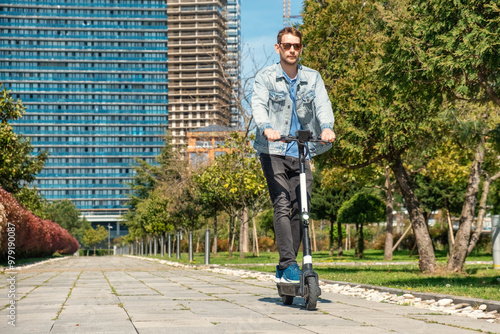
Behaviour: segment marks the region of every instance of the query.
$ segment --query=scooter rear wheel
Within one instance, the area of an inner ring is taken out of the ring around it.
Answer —
[[[284,305],[292,305],[293,303],[294,296],[286,295],[282,295],[282,300]]]
[[[305,300],[305,305],[307,310],[315,310],[316,308],[318,297],[320,294],[319,286],[317,281],[315,277],[309,277],[306,279],[305,292],[306,292],[304,296]]]

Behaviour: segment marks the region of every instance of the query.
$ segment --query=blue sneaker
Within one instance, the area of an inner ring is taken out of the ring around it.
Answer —
[[[281,280],[283,273],[284,269],[279,269],[279,265],[277,265],[276,268],[276,275],[274,280],[276,284],[277,283],[281,282]]]
[[[284,270],[281,279],[281,283],[300,283],[300,279],[301,271],[298,265],[299,264],[294,263]]]

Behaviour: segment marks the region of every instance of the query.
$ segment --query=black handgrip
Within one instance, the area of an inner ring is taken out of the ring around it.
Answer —
[[[295,142],[303,142],[301,143],[310,142],[317,142],[326,144],[330,142],[322,140],[320,136],[312,136],[307,139],[308,140],[302,141],[300,140],[301,138],[294,136],[289,135],[285,136],[282,135],[278,141],[282,141],[286,143]]]

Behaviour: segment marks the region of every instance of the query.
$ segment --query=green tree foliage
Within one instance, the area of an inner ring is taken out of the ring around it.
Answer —
[[[340,165],[352,168],[367,166],[380,161],[389,166],[394,175],[409,213],[419,252],[419,266],[422,271],[433,272],[435,268],[435,256],[425,219],[409,175],[409,169],[414,158],[425,159],[431,155],[448,130],[448,121],[443,115],[446,98],[440,83],[422,74],[422,65],[414,54],[406,34],[414,28],[410,26],[401,27],[412,15],[412,6],[402,1],[378,1],[370,2],[358,0],[327,0],[322,2],[306,1],[304,8],[304,23],[302,29],[307,47],[304,51],[304,64],[321,70],[335,110],[337,135],[340,140],[325,157],[326,165]]]
[[[22,185],[24,186],[19,189],[20,190],[13,195],[18,201],[21,204],[28,210],[37,216],[43,219],[48,219],[46,208],[48,204],[44,197],[38,191],[37,187],[30,188],[26,185]]]
[[[275,239],[273,209],[271,208],[272,209],[263,210],[259,216],[259,223],[260,229],[266,233],[266,236],[269,231],[273,232],[272,233],[274,241]]]
[[[137,159],[137,165],[135,168],[136,174],[133,181],[130,185],[132,192],[128,203],[129,209],[123,216],[125,223],[129,228],[129,235],[126,239],[131,242],[137,239],[143,238],[147,235],[156,235],[182,227],[182,222],[175,219],[175,211],[181,208],[182,195],[187,186],[190,176],[186,161],[182,158],[178,152],[174,151],[170,143],[170,138],[166,135],[164,148],[157,158],[155,164],[150,164],[142,160]]]
[[[81,214],[74,204],[74,203],[67,199],[60,201],[55,201],[47,204],[45,209],[47,217],[51,220],[55,222],[68,231],[69,233],[80,241],[81,241],[85,232],[91,225],[85,218],[86,217],[81,217]]]
[[[338,221],[344,224],[355,224],[356,227],[358,240],[356,250],[356,255],[361,258],[363,257],[364,246],[363,225],[367,223],[377,223],[385,220],[385,203],[376,196],[362,192],[355,194],[355,195],[341,206],[338,212]]]
[[[8,122],[19,119],[25,111],[25,108],[20,100],[15,101],[7,90],[3,88],[0,93],[0,186],[7,191],[11,193],[16,193],[22,188],[22,184],[32,182],[43,167],[48,154],[47,152],[42,152],[37,155],[32,155],[33,150],[30,141],[20,135],[15,134],[12,127]]]
[[[91,227],[90,227],[86,229],[82,238],[82,244],[88,248],[93,247],[94,247],[94,256],[96,253],[96,248],[98,244],[102,242],[108,238],[108,231],[104,226],[100,225],[95,229]],[[87,254],[88,256],[88,252],[87,250]]]
[[[205,208],[209,206],[220,208],[220,210],[224,210],[230,217],[230,229],[231,233],[230,240],[235,231],[235,227],[234,223],[239,211],[245,208],[254,208],[262,205],[268,199],[266,183],[260,164],[246,137],[234,131],[222,147],[227,150],[227,153],[219,156],[215,159],[214,163],[210,164],[195,177],[195,181],[198,186],[200,196],[205,204]],[[248,224],[248,222],[242,221],[242,224]]]
[[[391,49],[396,57],[402,57],[401,65],[411,63],[420,70],[411,74],[415,80],[421,79],[428,83],[436,84],[449,95],[450,100],[491,101],[500,106],[500,77],[498,73],[500,62],[498,55],[500,51],[500,9],[497,3],[485,0],[457,1],[421,0],[417,1],[407,0],[397,0],[387,3],[391,9],[384,11],[385,15],[384,19],[398,43]],[[391,71],[392,77],[396,82],[401,80],[399,73]],[[405,72],[409,72],[412,68],[407,68]],[[384,68],[389,69],[390,64]]]
[[[171,182],[182,179],[182,171],[186,169],[187,163],[182,158],[179,153],[174,151],[172,145],[169,144],[171,139],[169,136],[165,136],[165,145],[161,152],[156,158],[156,163],[150,164],[145,161],[140,159],[136,159],[137,166],[134,166],[135,174],[134,180],[129,185],[132,190],[128,204],[132,211],[134,211],[138,203],[144,199],[148,198],[150,191],[156,188],[163,182]]]
[[[173,230],[173,227],[171,223],[171,217],[167,210],[169,202],[168,194],[164,189],[158,188],[150,192],[149,197],[138,203],[136,213],[135,220],[144,230],[147,234],[154,235],[160,235],[164,233],[168,230]]]
[[[494,128],[486,124],[492,120],[488,113],[484,113],[484,108],[497,109],[494,114],[499,115],[498,108],[500,104],[500,77],[498,73],[500,62],[498,55],[500,48],[498,41],[500,37],[500,9],[496,3],[483,0],[461,1],[426,1],[396,0],[386,4],[382,12],[389,31],[393,47],[386,49],[392,59],[400,59],[399,62],[385,63],[381,67],[394,84],[401,86],[407,76],[409,85],[420,82],[435,86],[444,93],[448,101],[455,103],[454,109],[467,116],[458,123],[458,133],[465,134],[468,130],[472,130],[468,143],[473,152],[472,162],[455,244],[448,262],[448,271],[458,271],[462,269],[468,250],[472,245],[471,232],[480,184],[483,162],[487,153],[485,135]],[[494,123],[499,124],[498,119]]]
[[[311,199],[311,218],[319,220],[323,219],[330,221],[329,236],[329,246],[330,254],[333,254],[334,239],[337,241],[337,256],[343,256],[342,241],[343,234],[341,224],[337,219],[337,214],[342,204],[348,200],[355,192],[359,190],[355,183],[347,181],[345,182],[332,180],[331,177],[335,175],[336,180],[344,179],[337,173],[341,171],[338,169],[327,174],[326,181],[321,174],[317,172],[313,173],[314,178],[313,185],[313,189]]]

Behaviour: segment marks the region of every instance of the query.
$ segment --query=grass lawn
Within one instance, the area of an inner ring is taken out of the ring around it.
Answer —
[[[55,255],[51,257],[33,258],[24,258],[16,259],[15,263],[15,267],[22,266],[42,261],[47,260],[58,257],[61,257],[61,255]],[[4,268],[9,267],[7,260],[0,262],[0,269]]]
[[[445,271],[447,258],[446,252],[436,252],[437,269],[434,274],[420,273],[418,265],[418,255],[409,257],[409,251],[401,251],[395,252],[392,261],[383,261],[383,251],[367,250],[364,259],[354,258],[353,250],[344,252],[345,257],[329,256],[328,252],[313,252],[314,267],[320,278],[330,280],[389,287],[406,290],[437,293],[459,296],[479,298],[490,300],[500,300],[500,271],[493,269],[492,263],[482,264],[465,264],[465,273],[456,273],[452,274]],[[211,254],[210,259],[210,264],[228,265],[232,267],[265,272],[275,272],[275,266],[278,261],[278,254],[273,252],[261,252],[259,257],[246,253],[244,259],[240,259],[239,254],[235,251],[230,259],[226,251],[215,255]],[[492,261],[492,254],[471,254],[466,261]],[[188,263],[188,254],[182,253],[179,261],[173,253],[171,258],[164,256],[166,260]],[[193,264],[204,264],[204,253],[195,253]],[[302,261],[302,254],[299,252],[298,263]],[[396,262],[404,262],[404,264],[392,264]]]

